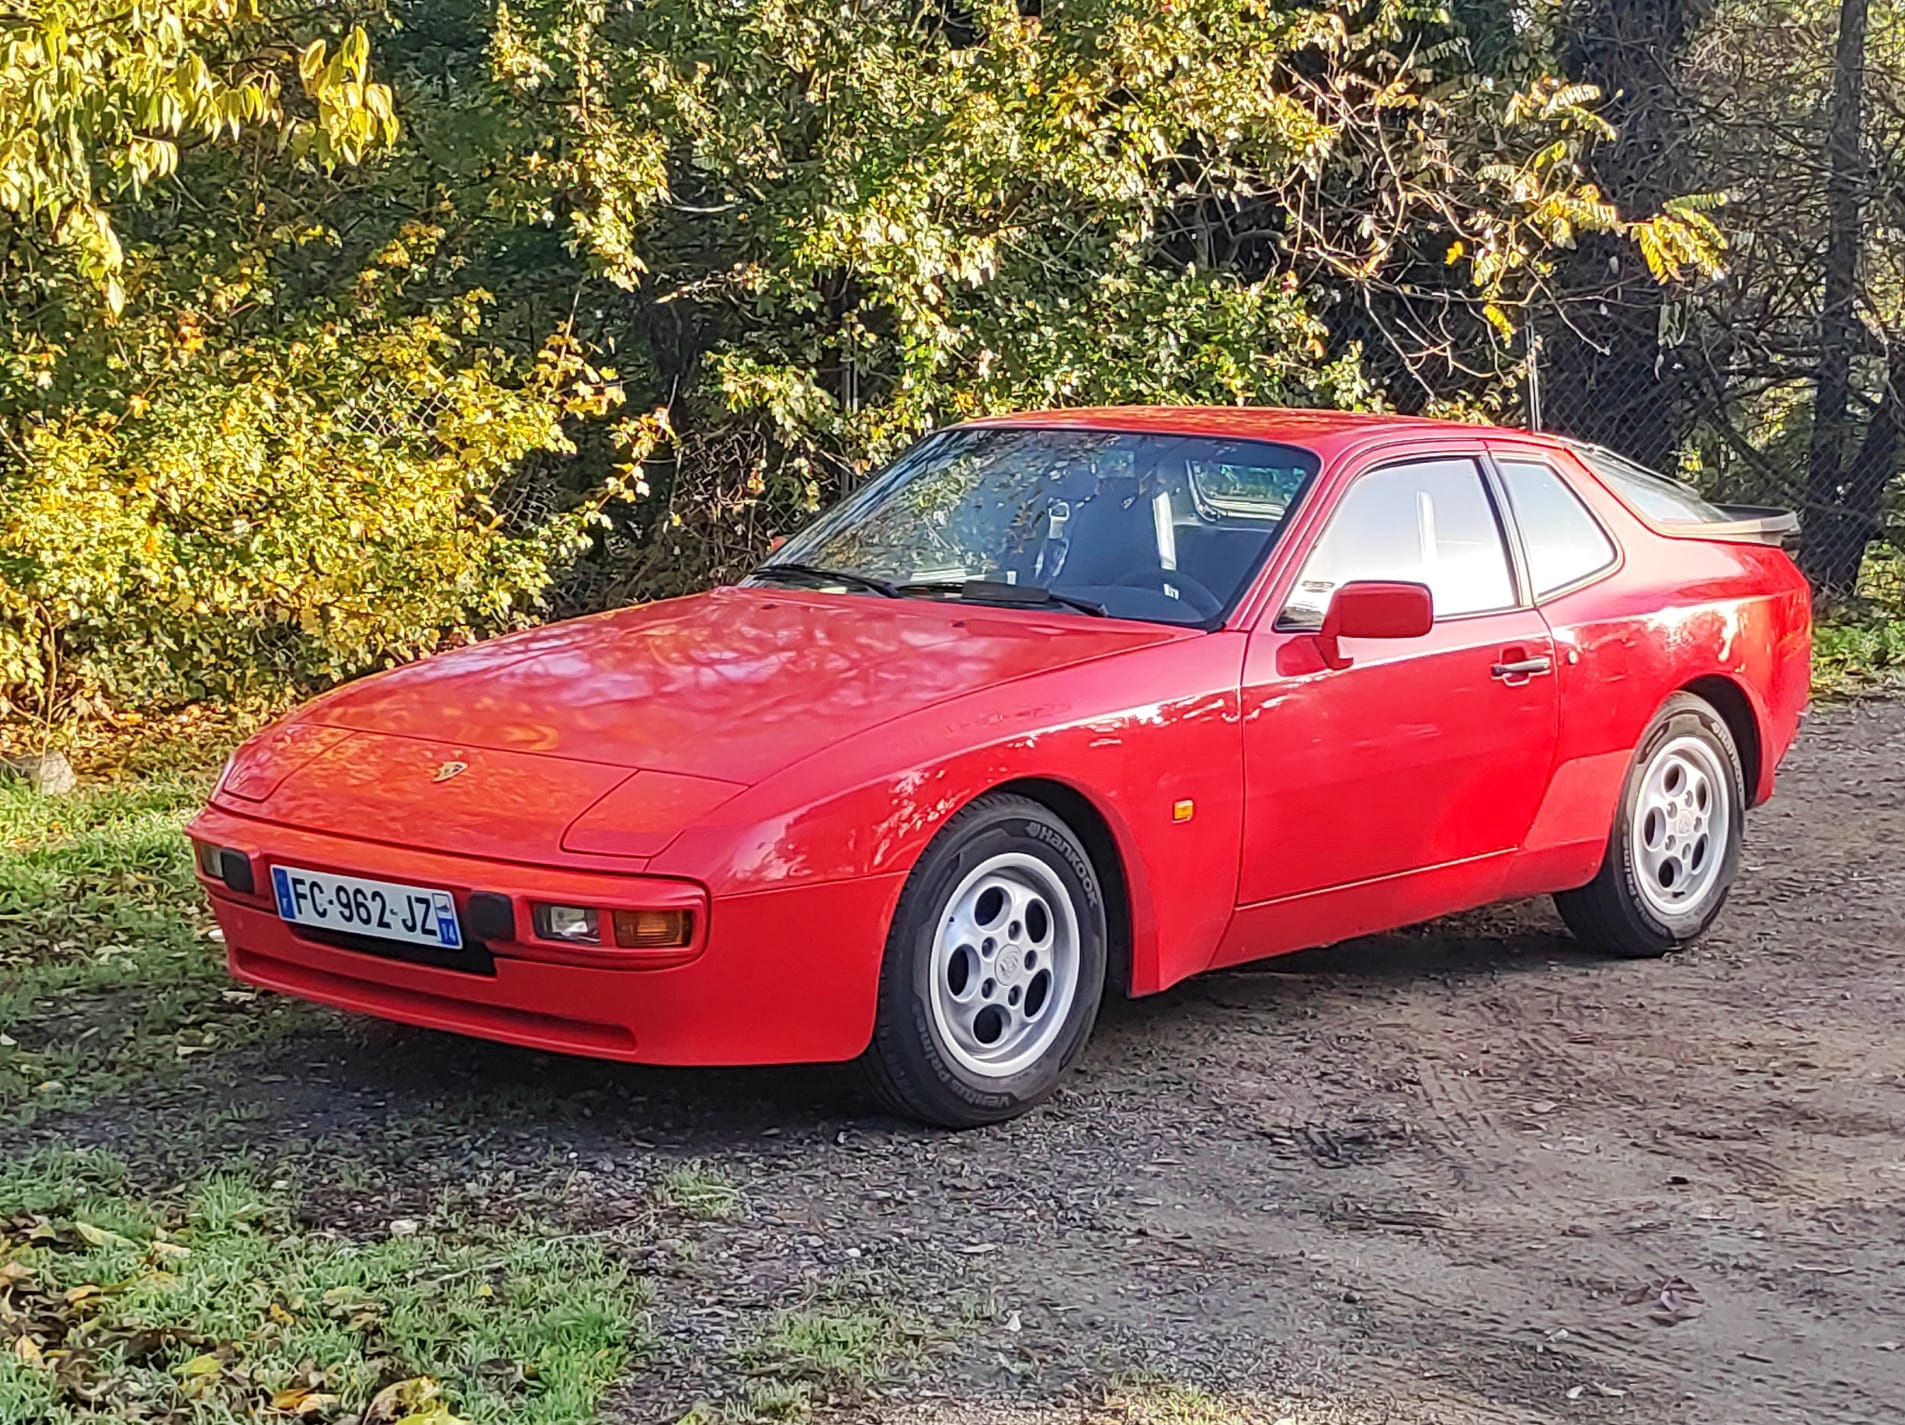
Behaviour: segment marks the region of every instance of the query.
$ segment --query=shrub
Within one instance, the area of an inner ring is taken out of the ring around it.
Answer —
[[[620,397],[611,377],[588,366],[574,343],[558,336],[528,361],[481,344],[481,292],[406,315],[392,312],[382,289],[414,254],[400,244],[364,274],[352,302],[293,330],[208,351],[189,311],[168,332],[144,331],[168,355],[117,411],[81,404],[23,428],[19,458],[0,465],[0,708],[38,709],[52,693],[125,705],[268,695],[409,658],[525,619],[558,566],[586,542],[605,502],[628,488],[628,468],[607,474],[584,498],[551,511],[512,511],[507,498],[525,461],[560,461],[575,451],[565,427],[572,419],[604,414]],[[626,424],[639,459],[663,429],[655,417]]]

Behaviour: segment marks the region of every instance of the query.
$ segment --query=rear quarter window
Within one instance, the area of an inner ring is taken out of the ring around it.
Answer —
[[[1612,565],[1617,555],[1613,542],[1564,478],[1549,463],[1527,458],[1505,457],[1498,460],[1523,540],[1534,594],[1538,600],[1575,585]]]

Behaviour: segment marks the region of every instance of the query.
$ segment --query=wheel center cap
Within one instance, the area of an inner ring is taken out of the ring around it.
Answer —
[[[1023,953],[1018,946],[1007,946],[1000,951],[995,966],[995,975],[998,980],[1009,985],[1014,984],[1019,980],[1023,972]]]

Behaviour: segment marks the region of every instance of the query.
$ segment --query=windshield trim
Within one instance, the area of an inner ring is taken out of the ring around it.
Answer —
[[[1205,619],[1171,619],[1106,610],[1107,619],[1167,628],[1213,632],[1225,628],[1259,583],[1292,520],[1300,514],[1323,476],[1326,460],[1314,447],[1294,441],[1188,430],[1161,430],[1141,425],[1092,426],[1091,434],[1140,437],[1165,441],[1264,447],[1305,456],[1315,467],[1302,482],[1278,519],[1264,521],[1268,536],[1261,551],[1217,613]],[[958,432],[1014,430],[1065,433],[1076,429],[1069,425],[1029,419],[964,422],[930,431],[851,492],[821,512],[754,567],[758,570],[784,563],[805,563],[802,551],[830,528],[845,524],[861,510],[872,505],[920,459]],[[933,602],[960,602],[999,611],[1099,621],[1097,617],[1054,605],[993,603],[937,598]],[[754,578],[752,570],[741,582]]]

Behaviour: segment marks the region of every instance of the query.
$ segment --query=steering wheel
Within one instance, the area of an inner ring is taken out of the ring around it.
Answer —
[[[1153,589],[1163,593],[1175,587],[1181,601],[1202,619],[1216,618],[1222,612],[1223,604],[1207,587],[1181,570],[1164,570],[1155,574],[1148,571],[1134,571],[1116,580],[1116,586]]]

